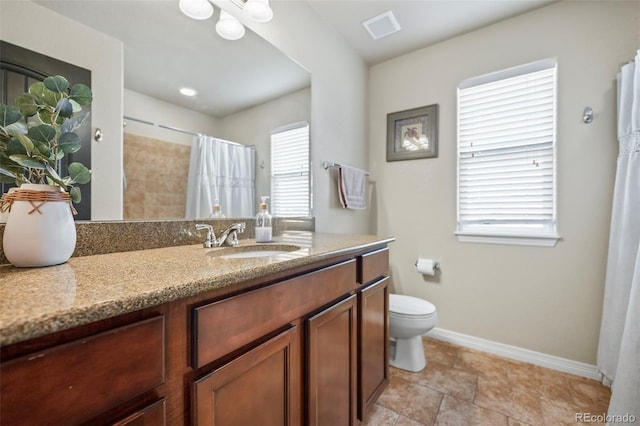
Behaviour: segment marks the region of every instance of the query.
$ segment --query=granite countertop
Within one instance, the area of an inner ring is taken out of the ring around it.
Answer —
[[[207,291],[229,287],[244,281],[302,266],[340,254],[390,242],[395,239],[369,235],[324,234],[307,232],[289,232],[273,239],[275,244],[294,244],[302,248],[283,254],[264,257],[227,259],[210,255],[218,249],[204,249],[201,244],[124,252],[72,258],[65,264],[43,268],[16,268],[10,265],[0,265],[0,346],[6,345],[187,297],[193,296]],[[240,246],[255,244],[255,240],[241,240]]]

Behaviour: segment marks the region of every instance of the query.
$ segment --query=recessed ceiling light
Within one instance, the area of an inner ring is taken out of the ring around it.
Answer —
[[[179,89],[179,91],[182,95],[191,97],[196,96],[198,92],[194,89],[186,87],[183,87]]]
[[[362,22],[362,24],[374,40],[379,39],[399,31],[402,30],[392,11],[388,11]]]

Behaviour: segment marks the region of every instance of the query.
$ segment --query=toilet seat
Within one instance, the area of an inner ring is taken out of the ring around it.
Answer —
[[[391,294],[389,296],[389,309],[390,315],[407,318],[428,318],[434,316],[436,312],[435,306],[431,303],[425,300],[415,297],[405,295]]]

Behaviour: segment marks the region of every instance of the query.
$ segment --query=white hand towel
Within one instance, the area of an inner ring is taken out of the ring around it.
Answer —
[[[343,207],[351,209],[366,209],[365,192],[366,177],[367,172],[357,168],[342,165],[339,169],[339,186],[338,190]]]

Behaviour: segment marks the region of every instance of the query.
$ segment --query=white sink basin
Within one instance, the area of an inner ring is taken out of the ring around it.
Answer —
[[[265,244],[263,245],[252,245],[232,247],[225,247],[213,250],[207,253],[207,255],[226,259],[247,258],[252,258],[274,256],[298,250],[301,248],[295,245],[287,245],[279,244],[275,245],[271,244]]]

